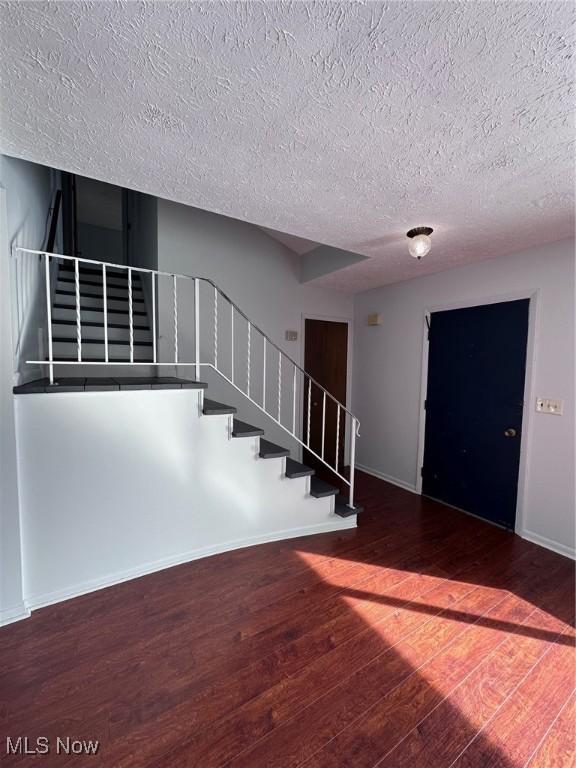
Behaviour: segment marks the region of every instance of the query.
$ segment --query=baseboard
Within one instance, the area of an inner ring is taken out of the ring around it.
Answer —
[[[556,553],[570,558],[576,561],[576,553],[575,549],[559,543],[525,529],[517,531],[517,534],[521,537],[531,542],[546,548]]]
[[[415,486],[406,482],[385,474],[377,470],[365,466],[361,464],[357,463],[356,468],[368,474],[378,478],[403,489],[404,490],[420,495]]]
[[[112,586],[162,570],[199,559],[233,550],[270,542],[348,529],[356,527],[356,516],[343,519],[335,519],[328,522],[251,537],[244,539],[231,541],[187,552],[103,577],[99,579],[89,580],[78,584],[73,587],[45,594],[26,597],[26,608],[33,610],[77,597],[108,587]]]
[[[8,625],[15,622],[30,617],[30,611],[23,602],[9,609],[0,610],[0,627]]]

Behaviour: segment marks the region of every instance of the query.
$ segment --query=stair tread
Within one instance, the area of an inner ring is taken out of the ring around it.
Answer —
[[[260,443],[259,456],[264,459],[269,458],[280,458],[289,456],[290,450],[273,443],[265,439],[261,438]]]
[[[352,510],[348,505],[348,498],[341,494],[337,494],[335,501],[335,514],[341,517],[347,517],[359,514],[363,511],[363,507],[359,505],[355,505]]]
[[[237,419],[233,419],[233,426],[232,437],[247,437],[260,436],[264,435],[264,430],[260,428],[241,421]]]
[[[339,490],[335,487],[317,477],[312,477],[310,483],[310,495],[320,498],[337,495]]]
[[[220,403],[216,401],[206,398],[204,398],[203,409],[203,415],[230,415],[234,414],[238,411],[235,407]]]
[[[287,478],[293,479],[315,475],[315,470],[289,457],[286,460],[286,469],[285,474]]]
[[[95,276],[89,275],[88,276],[84,275],[80,272],[79,276],[81,284],[90,285],[101,287],[103,283],[102,279],[96,280]],[[73,284],[75,283],[75,276],[72,270],[69,274],[63,274],[59,273],[57,279],[60,281]],[[112,280],[113,279],[122,278],[125,276],[114,274],[110,274],[108,271],[107,276],[107,283],[109,286],[108,279]],[[140,276],[133,273],[132,278],[133,282]],[[123,288],[126,286],[117,286]],[[127,282],[127,276],[126,278],[126,284]]]
[[[104,312],[104,308],[95,307],[91,307],[81,303],[80,305],[80,309],[88,312]],[[68,304],[54,303],[53,309],[75,310],[75,304]],[[108,308],[108,315],[113,314],[122,314],[129,315],[129,309]],[[140,310],[133,310],[133,316],[146,316],[147,312]]]
[[[65,325],[76,326],[76,320],[67,320],[55,318],[52,318],[52,325]],[[81,320],[81,327],[94,327],[103,328],[104,326],[103,322]],[[110,329],[122,329],[129,330],[129,323],[124,324],[116,323],[112,323],[108,322],[106,326]],[[149,326],[133,325],[133,330],[141,330],[148,331],[150,330]]]
[[[71,336],[72,337],[53,337],[53,343],[72,343],[76,344],[77,342],[76,338]],[[115,339],[108,339],[108,345],[117,345],[130,346],[130,340]],[[94,339],[82,338],[82,346],[89,344],[105,344],[104,339]],[[133,343],[134,347],[138,346],[140,347],[144,346],[149,347],[153,346],[152,341],[143,341],[135,339]]]
[[[81,298],[86,298],[103,299],[103,294],[89,293],[85,292],[81,294]],[[55,290],[56,295],[62,295],[75,296],[77,292],[73,291],[68,291],[60,289]],[[107,297],[109,301],[128,301],[128,296],[124,297],[120,297],[109,295]],[[144,299],[133,298],[133,303],[144,303]]]

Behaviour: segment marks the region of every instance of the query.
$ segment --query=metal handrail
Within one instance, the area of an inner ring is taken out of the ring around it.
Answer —
[[[68,364],[81,365],[162,365],[195,366],[197,380],[204,365],[214,370],[333,472],[350,487],[349,506],[353,507],[355,456],[355,441],[359,433],[360,422],[351,411],[288,355],[265,333],[245,313],[214,281],[208,278],[105,262],[50,252],[17,247],[17,252],[43,257],[45,262],[46,298],[46,309],[48,324],[48,360],[26,362],[32,364],[48,365],[50,384],[54,383],[54,365]],[[50,281],[50,259],[74,262],[74,285],[75,303],[69,307],[76,310],[77,348],[77,361],[59,361],[53,359],[52,316]],[[93,265],[102,269],[103,291],[104,362],[82,359],[82,335],[79,264]],[[107,293],[107,277],[112,269],[128,271],[129,333],[130,361],[112,361],[109,356],[108,316]],[[134,360],[133,288],[132,273],[150,274],[152,283],[152,311],[153,361],[138,361]],[[174,359],[158,361],[156,331],[156,306],[159,277],[171,278],[174,336]],[[194,362],[180,360],[178,342],[178,280],[194,281]],[[214,363],[200,361],[200,281],[214,288]],[[234,312],[247,321],[248,335],[247,362],[248,377],[246,392],[234,382]],[[219,295],[231,306],[231,378],[218,366],[218,299]],[[252,331],[261,335],[264,344],[262,384],[263,397],[261,404],[250,395],[250,345]],[[278,352],[278,378],[277,419],[266,407],[266,354],[268,345]],[[319,455],[310,446],[310,415],[312,386],[316,386],[322,393],[322,447]],[[335,467],[331,465],[325,458],[326,398],[337,404]],[[293,368],[292,397],[292,429],[286,428],[281,419],[283,359]],[[350,477],[345,477],[339,470],[341,413],[350,417]],[[308,410],[306,441],[297,435],[296,424],[297,371],[303,376],[302,399],[307,396]],[[306,394],[306,378],[309,382]]]

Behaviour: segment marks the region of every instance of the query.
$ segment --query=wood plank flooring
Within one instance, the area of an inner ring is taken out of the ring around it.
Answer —
[[[359,473],[359,501],[366,509],[357,529],[248,548],[183,565],[38,611],[28,620],[0,629],[0,761],[3,766],[101,766],[107,768],[215,767],[254,768],[489,768],[555,768],[575,766],[574,562],[492,526]],[[6,737],[27,736],[30,750],[39,736],[49,738],[49,754],[5,755]],[[56,737],[100,741],[96,755],[56,754]]]

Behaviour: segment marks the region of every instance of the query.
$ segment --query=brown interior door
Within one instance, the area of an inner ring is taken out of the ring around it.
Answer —
[[[305,324],[305,371],[338,400],[342,404],[346,403],[347,349],[348,341],[348,323],[320,320],[306,319]],[[310,448],[322,456],[323,390],[312,383],[310,399],[311,404],[310,423]],[[337,416],[337,404],[327,396],[325,405],[324,458],[331,466],[335,465],[336,454]],[[336,477],[327,468],[308,451],[304,449],[304,462],[315,469],[317,474],[329,482],[335,483]],[[341,410],[338,449],[338,462],[341,472],[344,462],[345,430],[345,415]],[[308,417],[308,398],[307,383],[304,399],[304,409],[303,434],[306,441]]]

